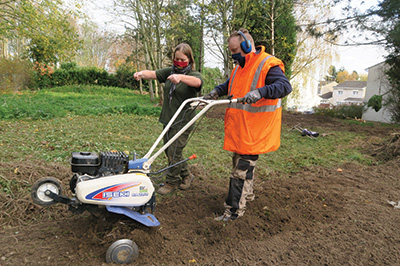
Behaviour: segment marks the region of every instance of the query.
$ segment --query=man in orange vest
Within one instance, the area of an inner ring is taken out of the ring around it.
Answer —
[[[246,104],[238,103],[232,103],[228,105],[225,115],[225,130],[224,149],[233,152],[233,168],[230,176],[229,193],[224,204],[225,210],[223,215],[214,219],[218,221],[231,221],[243,216],[246,206],[246,201],[254,201],[253,184],[254,169],[259,155],[277,150],[280,144],[281,122],[282,114],[281,99],[291,92],[292,88],[284,73],[284,65],[281,60],[265,52],[265,46],[255,47],[253,38],[246,29],[241,29],[232,33],[228,40],[229,49],[236,64],[229,79],[224,83],[217,86],[203,98],[215,100],[224,95],[233,96],[233,98],[243,98]]]

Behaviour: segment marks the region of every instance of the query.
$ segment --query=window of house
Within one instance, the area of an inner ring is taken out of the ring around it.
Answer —
[[[338,93],[338,95],[343,95],[343,91],[341,90],[339,90]]]
[[[358,94],[358,90],[353,90],[353,96],[357,96]]]

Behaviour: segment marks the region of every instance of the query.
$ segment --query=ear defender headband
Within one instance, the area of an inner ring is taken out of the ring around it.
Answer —
[[[244,39],[244,41],[240,43],[241,49],[242,49],[245,54],[246,52],[246,54],[251,52],[252,48],[251,46],[251,42],[248,40],[247,39],[244,34],[240,31],[238,31],[238,35],[239,33]]]

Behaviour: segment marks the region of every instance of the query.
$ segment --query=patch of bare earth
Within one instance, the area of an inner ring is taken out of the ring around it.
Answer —
[[[140,248],[140,255],[133,265],[347,265],[397,265],[400,260],[400,235],[399,230],[400,210],[396,209],[386,201],[400,201],[400,156],[393,156],[383,164],[366,166],[349,163],[328,169],[319,167],[307,168],[300,173],[283,176],[270,176],[256,179],[255,187],[256,199],[249,203],[245,216],[232,223],[218,223],[212,219],[223,212],[223,204],[227,191],[228,179],[219,181],[211,176],[199,165],[192,165],[191,170],[196,176],[193,186],[187,191],[160,198],[155,214],[161,223],[159,227],[151,228],[144,227],[129,219],[118,215],[106,214],[97,217],[87,213],[76,215],[68,211],[66,207],[59,205],[44,209],[31,203],[29,195],[16,193],[12,195],[0,190],[1,209],[0,214],[2,230],[0,234],[0,265],[105,265],[105,253],[109,245],[118,239],[127,238],[134,240]],[[15,163],[0,163],[0,173],[2,183],[27,189],[33,182],[44,176],[53,176],[59,178],[67,189],[71,171],[67,166],[42,162],[27,161]],[[325,132],[341,127],[345,130],[366,131],[374,138],[389,137],[392,132],[369,127],[346,124],[338,120],[309,115],[284,114],[283,122],[288,128],[298,123],[312,130],[316,128]],[[382,147],[390,144],[366,144],[365,150],[372,154],[378,146]],[[217,118],[222,114],[210,113]]]

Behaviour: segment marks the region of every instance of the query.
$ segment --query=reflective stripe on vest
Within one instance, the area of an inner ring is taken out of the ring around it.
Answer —
[[[269,112],[273,112],[279,108],[281,107],[281,99],[278,99],[278,101],[276,105],[266,105],[257,107],[253,106],[250,104],[234,103],[230,103],[228,107],[228,108],[232,108],[242,110],[247,111],[251,113]]]
[[[232,103],[228,104],[228,108],[232,108],[247,111],[251,113],[268,112],[273,112],[277,109],[281,107],[281,99],[279,99],[276,105],[266,105],[257,107],[250,105],[252,104]],[[256,89],[257,83],[264,65],[267,60],[273,56],[269,55],[261,61],[254,75],[252,83],[250,88],[250,92]],[[233,82],[233,77],[231,82],[232,84]]]
[[[252,83],[250,89],[250,91],[252,91],[256,89],[256,86],[261,73],[263,67],[265,63],[268,59],[272,57],[272,55],[269,55],[261,61],[254,75]]]
[[[233,83],[234,78],[237,70],[238,70],[239,66],[238,64],[237,67],[236,67],[233,75],[231,80],[231,84],[229,89],[228,96],[232,95],[231,94],[231,90]]]

